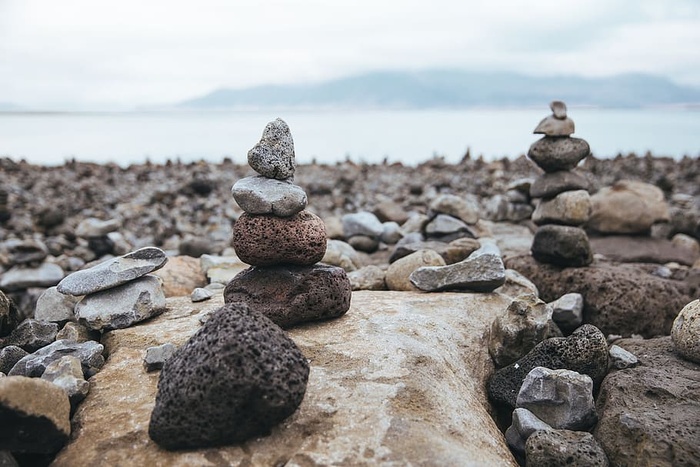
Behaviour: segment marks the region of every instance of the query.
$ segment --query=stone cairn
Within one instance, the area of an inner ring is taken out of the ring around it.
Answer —
[[[590,154],[590,147],[585,140],[569,136],[574,132],[574,123],[567,115],[566,105],[560,101],[554,101],[550,104],[553,114],[543,119],[533,132],[544,135],[541,139],[532,144],[528,152],[528,157],[546,172],[533,182],[530,189],[530,197],[541,199],[532,216],[533,222],[538,226],[531,249],[533,257],[538,261],[562,266],[581,267],[592,263],[592,253],[587,233],[580,227],[589,220],[591,213],[591,202],[586,179],[572,170],[586,157]]]

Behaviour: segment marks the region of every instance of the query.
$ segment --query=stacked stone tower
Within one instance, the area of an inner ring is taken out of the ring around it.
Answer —
[[[248,163],[259,175],[240,179],[232,186],[232,196],[244,212],[234,224],[232,245],[240,259],[252,266],[238,274],[226,287],[224,296],[226,303],[243,301],[252,309],[259,311],[284,328],[300,322],[341,316],[350,308],[351,285],[343,268],[319,264],[326,251],[326,226],[319,217],[306,210],[307,196],[303,189],[292,182],[295,169],[294,143],[288,126],[281,118],[266,125],[261,140],[248,152]]]
[[[527,156],[546,172],[534,181],[530,189],[530,197],[541,199],[532,216],[533,222],[538,226],[531,249],[533,257],[539,262],[576,267],[586,266],[592,262],[592,253],[588,237],[581,226],[587,222],[591,214],[591,203],[588,191],[588,182],[584,177],[572,171],[578,163],[590,154],[590,147],[585,140],[569,136],[574,132],[574,123],[567,115],[566,105],[560,101],[553,101],[550,105],[553,114],[542,120],[535,130],[534,134],[545,134],[542,138],[531,145]]]

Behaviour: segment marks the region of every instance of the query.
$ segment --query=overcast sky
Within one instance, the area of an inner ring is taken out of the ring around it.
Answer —
[[[646,72],[665,76],[676,82],[700,87],[700,0],[495,0],[473,1],[441,0],[285,0],[118,0],[0,0],[0,102],[11,102],[29,107],[58,108],[118,108],[174,102],[198,96],[220,87],[243,87],[261,84],[315,81],[380,69],[456,68],[491,71],[504,70],[536,75],[577,74],[588,76],[603,76],[626,72]]]

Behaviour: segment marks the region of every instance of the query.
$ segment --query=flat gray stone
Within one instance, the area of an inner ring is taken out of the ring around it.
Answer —
[[[295,161],[294,142],[289,127],[282,119],[278,118],[272,122],[268,123],[263,132],[260,142],[253,147],[248,153],[247,157],[249,165],[257,172],[265,177],[282,180],[290,178],[294,175],[295,167]]]
[[[536,178],[530,187],[529,195],[533,198],[551,198],[563,192],[575,190],[583,190],[590,191],[590,185],[588,180],[578,173],[567,170],[562,170],[549,173],[545,173]]]
[[[580,267],[589,265],[593,261],[593,257],[590,243],[587,235],[585,231],[579,227],[555,225],[551,224],[540,226],[535,233],[531,249],[532,255],[538,262],[566,266]]]
[[[382,222],[373,213],[366,211],[361,211],[361,212],[346,214],[342,216],[341,220],[343,228],[343,235],[348,239],[354,236],[362,235],[378,239],[382,235],[384,228]]]
[[[120,220],[116,219],[102,220],[94,218],[87,218],[80,222],[77,227],[75,233],[76,236],[84,238],[91,238],[104,236],[119,229],[121,226]]]
[[[2,245],[9,253],[11,263],[16,265],[21,264],[25,264],[37,262],[42,262],[48,255],[48,249],[44,243],[36,239],[28,239],[24,240],[12,239],[2,243]]]
[[[56,264],[48,263],[44,263],[37,267],[16,266],[2,274],[0,281],[0,289],[9,292],[35,287],[49,287],[54,286],[60,282],[63,278],[64,272],[62,268]]]
[[[123,256],[106,261],[93,267],[72,273],[59,282],[57,288],[60,293],[77,296],[90,294],[115,287],[143,276],[164,266],[167,261],[167,257],[161,249],[154,247],[145,247]]]
[[[39,298],[37,302],[34,314],[35,319],[43,321],[58,322],[62,322],[69,321],[74,319],[74,309],[76,304],[80,298],[73,296],[60,293],[55,286],[45,290]]]
[[[262,176],[240,178],[234,185],[231,190],[233,198],[244,211],[250,214],[271,214],[282,217],[289,217],[303,210],[307,205],[307,195],[301,187],[286,180],[273,179]]]
[[[429,208],[431,214],[446,214],[457,218],[468,224],[475,224],[479,219],[479,206],[464,197],[450,194],[442,194],[436,198],[430,203]]]
[[[58,324],[50,322],[36,320],[30,318],[23,321],[13,330],[11,334],[0,343],[0,346],[15,345],[30,353],[35,351],[49,344],[55,340],[58,330]]]
[[[553,112],[553,116],[558,119],[562,119],[562,120],[567,118],[567,109],[566,104],[562,101],[552,101],[550,104],[550,108]]]
[[[9,372],[7,376],[15,376],[40,377],[44,372],[47,366],[51,363],[67,355],[72,355],[80,359],[84,376],[88,378],[98,372],[100,368],[104,365],[105,360],[102,354],[104,347],[95,341],[87,341],[82,343],[78,343],[66,340],[58,340],[33,353],[26,356],[19,360]]]
[[[536,225],[550,224],[554,224],[578,226],[582,225],[588,221],[591,214],[592,206],[589,193],[584,190],[575,190],[563,192],[550,199],[544,199],[540,201],[532,215],[532,220]]]
[[[413,285],[421,290],[433,292],[445,290],[466,290],[480,292],[490,292],[504,284],[506,279],[504,263],[499,255],[489,254],[473,255],[460,262],[445,266],[435,266],[421,267],[410,274],[410,280]]]

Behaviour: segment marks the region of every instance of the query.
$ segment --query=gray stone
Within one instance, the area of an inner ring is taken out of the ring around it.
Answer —
[[[549,304],[552,309],[552,319],[563,332],[567,333],[571,332],[580,326],[583,321],[583,311],[584,305],[583,296],[578,293],[569,293],[562,296]]]
[[[77,297],[60,293],[55,285],[45,290],[39,298],[37,302],[34,314],[35,319],[45,321],[55,322],[59,323],[68,321],[74,319],[74,310],[75,306],[79,300]]]
[[[671,336],[677,352],[684,358],[695,363],[700,363],[700,298],[687,304],[678,314],[673,323],[671,330]]]
[[[350,245],[344,241],[331,239],[327,241],[327,246],[325,254],[321,261],[327,264],[340,267],[347,272],[353,271],[363,266],[363,261],[356,250]]]
[[[29,354],[29,353],[18,346],[14,345],[9,345],[0,349],[0,372],[6,374],[10,372],[10,371],[17,362]]]
[[[58,291],[64,294],[77,296],[90,294],[112,288],[136,279],[163,267],[167,261],[167,257],[161,249],[153,247],[145,247],[123,256],[106,261],[88,269],[81,270],[69,275],[58,284]]]
[[[552,427],[540,419],[535,414],[524,408],[517,408],[513,411],[512,418],[512,423],[505,432],[505,436],[509,446],[515,451],[520,454],[524,454],[525,450],[525,443],[530,436],[537,431],[552,429]]]
[[[383,231],[380,237],[381,241],[389,245],[395,244],[403,238],[403,234],[400,227],[398,223],[394,222],[383,222]]]
[[[8,292],[31,288],[32,287],[50,287],[59,283],[64,278],[64,272],[62,268],[56,264],[48,263],[43,263],[37,267],[21,266],[16,266],[3,273],[0,279],[0,289]]]
[[[421,250],[427,249],[435,251],[442,256],[446,264],[451,264],[456,263],[465,259],[480,247],[479,241],[476,239],[464,237],[454,240],[448,243],[435,240],[423,241],[421,234],[410,234],[416,235],[422,240],[404,243],[403,240],[397,244],[389,260],[392,263],[399,259]]]
[[[291,216],[305,209],[307,202],[307,196],[302,188],[286,180],[278,180],[261,176],[254,176],[240,179],[234,184],[231,190],[234,199],[243,210],[250,214],[271,214],[282,217]]]
[[[93,330],[106,330],[123,328],[160,314],[165,308],[165,298],[160,281],[156,276],[147,275],[116,287],[87,295],[76,305],[75,315],[82,324]]]
[[[466,290],[480,292],[491,292],[505,283],[505,269],[501,256],[488,253],[479,255],[477,250],[466,259],[460,262],[445,266],[422,267],[414,271],[410,276],[410,280],[413,285],[421,290],[433,292],[445,290]]]
[[[86,397],[89,391],[89,384],[84,378],[83,372],[80,360],[74,356],[68,355],[50,363],[42,374],[41,379],[51,382],[64,390],[69,399],[72,409],[76,408],[78,403]]]
[[[184,256],[195,258],[199,258],[203,255],[211,255],[214,251],[214,246],[209,238],[196,237],[188,235],[178,244],[178,254]]]
[[[103,366],[105,361],[102,354],[104,347],[100,344],[94,341],[90,341],[79,343],[66,340],[58,340],[40,349],[35,352],[24,357],[17,362],[8,374],[8,376],[19,375],[17,376],[40,377],[48,365],[66,355],[73,355],[80,359],[82,365],[84,376],[88,378],[96,373]]]
[[[197,333],[167,361],[160,375],[156,400],[149,424],[149,436],[159,445],[169,450],[212,447],[241,442],[264,434],[296,411],[305,394],[309,371],[308,361],[290,338],[277,326],[261,314],[250,311],[244,303],[228,304],[216,311]]]
[[[587,191],[583,190],[575,190],[561,193],[550,199],[540,201],[532,215],[532,220],[536,225],[551,224],[549,223],[576,226],[582,225],[589,220],[591,212],[591,204],[590,197]]]
[[[170,359],[174,355],[178,348],[172,343],[166,343],[161,345],[147,348],[143,363],[146,371],[150,372],[162,369],[166,361]]]
[[[383,234],[383,226],[381,222],[373,213],[366,211],[361,211],[361,212],[346,214],[342,216],[341,220],[343,227],[343,231],[346,239],[354,236],[361,235],[367,236],[378,239]]]
[[[92,332],[85,326],[76,322],[67,322],[60,331],[56,334],[56,340],[67,340],[73,342],[80,343],[93,340],[90,334]]]
[[[192,302],[199,302],[211,299],[213,295],[211,291],[204,288],[195,288],[191,294],[191,298]]]
[[[588,237],[583,229],[577,227],[554,225],[545,225],[539,227],[535,234],[531,249],[532,255],[538,262],[548,263],[563,266],[570,266],[579,267],[589,265],[593,260],[592,251]]]
[[[575,126],[573,121],[569,118],[560,119],[553,116],[547,116],[537,126],[533,132],[535,134],[542,134],[553,137],[569,136],[575,132]]]
[[[422,267],[429,266],[445,266],[445,260],[436,252],[429,249],[423,249],[410,254],[391,263],[386,272],[385,278],[385,282],[389,290],[404,291],[416,290],[416,288],[411,282],[410,277],[413,272]]]
[[[609,350],[610,366],[612,368],[620,370],[634,367],[638,365],[639,361],[635,355],[628,351],[617,345],[611,345]]]
[[[586,227],[602,233],[625,234],[647,233],[654,223],[670,221],[668,206],[663,191],[654,185],[634,180],[619,180],[609,187],[605,187],[601,189],[591,197],[592,210],[590,219]]]
[[[387,288],[385,281],[386,272],[381,268],[375,265],[369,265],[347,274],[351,284],[352,290],[386,290]]]
[[[466,223],[459,219],[450,215],[444,214],[439,214],[425,225],[425,235],[428,237],[440,237],[453,234],[460,234],[460,236],[471,236],[471,230]]]
[[[49,322],[34,320],[36,319],[26,319],[15,328],[9,336],[3,340],[0,346],[14,345],[20,347],[27,352],[31,353],[49,344],[55,340],[58,329],[58,324]]]
[[[574,190],[590,190],[590,184],[584,177],[576,172],[568,170],[563,170],[554,172],[541,174],[532,184],[529,193],[532,198],[551,198],[561,193]]]
[[[9,451],[0,451],[0,467],[20,467],[16,460]]]
[[[380,237],[372,237],[365,235],[354,235],[354,236],[347,238],[347,243],[356,250],[361,252],[372,253],[376,251],[379,247],[380,241]]]
[[[48,256],[48,248],[44,243],[37,239],[27,239],[25,240],[11,240],[4,242],[3,246],[7,249],[12,264],[19,265],[19,264],[40,263]]]
[[[267,124],[260,140],[248,153],[247,157],[248,163],[254,170],[264,177],[283,180],[293,177],[295,170],[295,156],[293,139],[288,125],[282,119],[279,118]]]
[[[448,194],[442,194],[433,200],[429,206],[429,215],[445,214],[459,219],[468,224],[475,224],[479,219],[479,210],[478,205],[465,198],[456,195]]]
[[[550,108],[552,111],[555,118],[563,120],[567,118],[567,109],[566,104],[562,101],[552,101],[550,104]]]
[[[94,218],[87,218],[79,223],[75,231],[75,235],[82,238],[91,238],[105,236],[111,232],[118,230],[121,226],[121,222],[117,219],[102,220]]]
[[[516,222],[528,219],[532,216],[533,208],[530,204],[518,203],[514,203],[506,196],[501,194],[497,194],[485,200],[484,204],[485,216],[490,220],[498,222],[505,221],[509,221]]]
[[[557,337],[547,339],[540,343],[525,356],[514,363],[495,372],[488,383],[488,391],[490,399],[497,404],[501,404],[512,408],[516,406],[517,395],[528,373],[537,366],[553,369],[565,369],[588,375],[592,378],[594,384],[599,385],[608,370],[608,350],[606,338],[596,327],[585,324],[567,337]]]
[[[536,164],[546,172],[554,172],[564,170],[571,170],[575,168],[578,163],[590,154],[590,147],[586,141],[578,138],[568,137],[546,136],[532,144],[528,152],[528,157],[533,160]]]
[[[18,325],[21,319],[19,311],[12,300],[6,296],[4,292],[0,289],[0,337],[9,335],[14,328]]]
[[[593,395],[593,383],[590,376],[566,369],[558,369],[554,370],[542,367],[536,367],[530,371],[524,380],[516,400],[516,407],[528,409],[540,419],[555,429],[567,429],[584,431],[594,426],[597,421],[597,417]]]
[[[522,295],[513,300],[506,310],[495,319],[490,329],[488,340],[488,346],[489,352],[496,366],[500,368],[510,364],[521,358],[529,352],[539,343],[549,337],[549,325],[552,315],[552,310],[547,304],[534,295]]]
[[[514,299],[523,294],[531,294],[539,298],[539,292],[535,284],[526,277],[517,271],[512,269],[505,269],[506,282],[502,285],[493,291],[508,296]]]
[[[607,467],[609,463],[605,452],[593,436],[586,432],[566,430],[540,430],[531,435],[526,442],[526,465],[541,467],[558,467],[566,465],[593,467]]]

